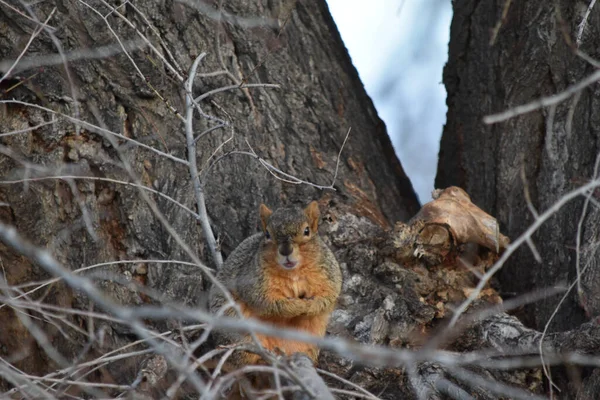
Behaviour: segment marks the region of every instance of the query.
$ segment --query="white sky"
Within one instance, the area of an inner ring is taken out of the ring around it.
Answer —
[[[330,10],[348,50],[368,93],[373,100],[379,115],[385,123],[397,154],[422,203],[429,201],[436,172],[439,142],[445,121],[446,107],[446,92],[442,83],[442,70],[447,58],[447,48],[451,15],[451,0],[327,0]]]

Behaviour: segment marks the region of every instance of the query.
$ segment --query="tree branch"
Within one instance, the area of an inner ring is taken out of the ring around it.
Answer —
[[[223,262],[222,256],[219,250],[208,218],[205,201],[203,188],[199,178],[196,157],[196,144],[193,133],[193,119],[194,103],[192,91],[193,83],[199,63],[207,54],[202,52],[194,61],[190,69],[189,75],[185,83],[185,100],[186,106],[185,127],[186,141],[188,153],[188,165],[194,189],[199,217],[199,221],[201,225],[211,256],[217,267],[221,266]]]

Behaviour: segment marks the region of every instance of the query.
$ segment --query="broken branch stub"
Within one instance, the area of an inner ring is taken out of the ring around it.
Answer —
[[[452,186],[448,188],[435,190],[433,194],[434,200],[424,205],[418,213],[406,224],[400,223],[396,225],[395,246],[398,250],[400,259],[406,260],[417,258],[422,259],[432,264],[438,264],[456,247],[463,244],[474,243],[484,247],[498,254],[509,245],[509,239],[500,233],[497,220],[472,203],[468,194],[459,187]]]

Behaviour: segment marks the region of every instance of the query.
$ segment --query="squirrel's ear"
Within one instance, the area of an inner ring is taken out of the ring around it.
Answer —
[[[266,231],[267,223],[269,218],[273,212],[265,204],[261,203],[259,211],[261,221],[262,225],[264,231]]]
[[[319,207],[317,201],[312,201],[306,208],[304,211],[308,219],[311,231],[316,232],[317,232],[320,215]]]

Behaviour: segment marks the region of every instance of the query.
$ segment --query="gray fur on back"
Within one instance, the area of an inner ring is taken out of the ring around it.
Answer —
[[[246,270],[245,265],[247,266],[251,264],[255,258],[260,247],[263,237],[263,233],[258,233],[247,238],[239,244],[229,256],[219,270],[216,278],[231,292],[234,297],[238,297],[238,293],[236,284],[238,276],[241,272]],[[226,300],[221,291],[213,285],[210,292],[210,311],[214,313],[225,304]]]
[[[221,267],[216,277],[230,292],[234,298],[238,298],[238,288],[236,284],[239,273],[245,270],[244,266],[249,266],[257,256],[264,234],[258,233],[249,237],[240,243],[229,256]],[[217,314],[222,307],[227,304],[227,300],[220,289],[214,286],[210,289],[209,302],[210,313]],[[216,342],[220,345],[226,345],[244,340],[244,335],[236,332],[230,332],[222,331],[219,335],[215,335]],[[237,316],[233,308],[230,308],[223,314],[232,317]],[[239,352],[235,352],[232,361],[239,357]],[[248,277],[244,278],[252,280],[257,277]]]

